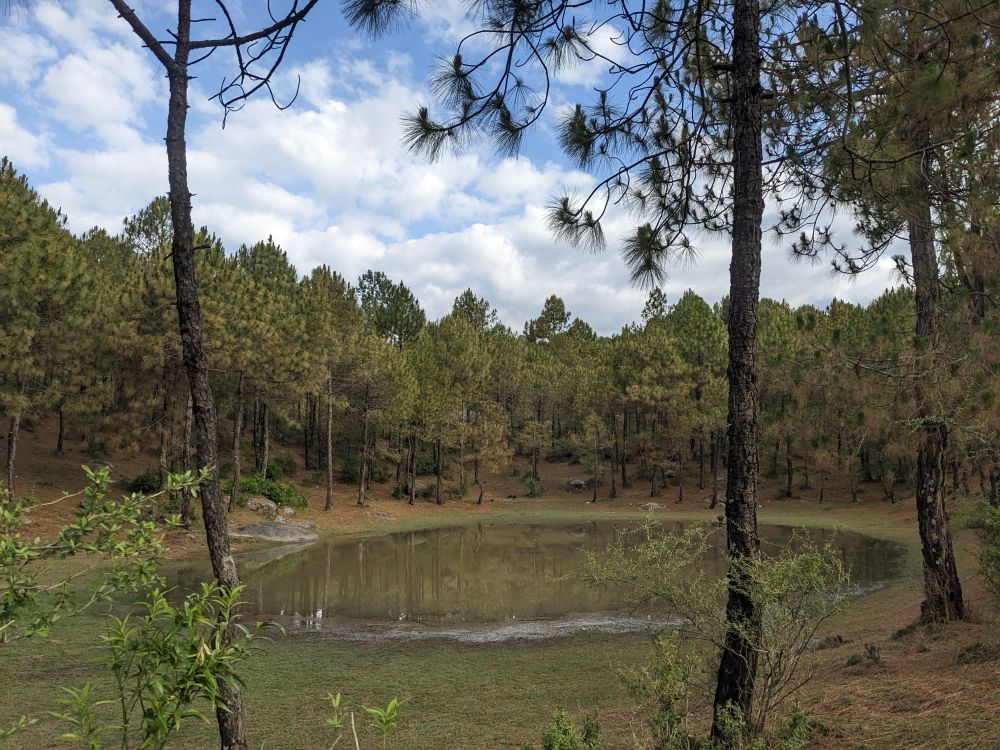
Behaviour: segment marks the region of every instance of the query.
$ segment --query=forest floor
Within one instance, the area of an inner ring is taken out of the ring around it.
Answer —
[[[249,723],[254,747],[267,750],[328,748],[333,739],[325,725],[327,692],[342,692],[352,708],[383,704],[394,696],[403,701],[402,720],[391,746],[400,749],[519,748],[536,741],[557,708],[578,717],[596,713],[605,729],[605,748],[631,748],[644,729],[616,674],[621,668],[645,663],[653,656],[649,635],[582,634],[539,641],[492,644],[461,644],[440,640],[362,643],[299,635],[275,638],[250,660],[245,669]],[[821,635],[840,635],[846,643],[811,655],[815,673],[798,695],[799,704],[824,727],[810,747],[827,749],[896,748],[1000,748],[1000,679],[996,609],[988,601],[977,573],[974,532],[965,524],[967,502],[958,497],[952,516],[956,555],[972,613],[968,622],[915,631],[898,639],[893,634],[917,620],[921,595],[921,569],[913,496],[903,496],[894,505],[883,501],[877,485],[865,485],[860,503],[851,503],[846,485],[831,482],[822,505],[815,490],[796,489],[792,498],[783,498],[776,479],[762,480],[759,517],[763,524],[840,528],[899,543],[905,550],[905,577],[856,600],[846,611],[825,625]],[[650,501],[648,486],[637,482],[613,500],[591,504],[589,491],[576,494],[560,489],[568,478],[587,478],[584,467],[542,463],[543,498],[528,498],[522,481],[509,473],[488,478],[484,505],[474,505],[475,493],[440,506],[422,499],[413,506],[392,498],[389,485],[375,485],[366,507],[356,506],[356,489],[339,484],[333,511],[322,512],[322,477],[300,471],[296,477],[310,493],[310,506],[297,516],[317,522],[321,535],[389,532],[460,523],[643,517],[640,505]],[[99,637],[103,614],[95,610],[57,625],[48,637],[3,646],[0,655],[0,725],[27,713],[40,721],[7,743],[16,748],[61,747],[52,739],[65,729],[44,713],[53,708],[62,687],[92,681],[97,688],[108,688]],[[61,458],[51,454],[52,436],[44,429],[24,437],[19,448],[19,490],[45,501],[83,486],[82,463],[98,463],[73,446]],[[697,489],[697,477],[688,476],[684,503],[676,504],[676,487],[663,490],[657,515],[678,520],[714,520],[720,512],[704,507],[709,491]],[[205,555],[201,530],[168,533],[171,559],[191,559]],[[72,517],[71,505],[53,505],[33,520],[32,533],[42,534]],[[111,456],[114,475],[128,478],[155,461],[149,454]],[[191,724],[172,747],[211,748],[213,727]],[[848,659],[863,654],[867,643],[878,647],[881,662],[847,666]],[[363,727],[363,747],[376,747],[376,737]],[[256,518],[241,509],[234,524]],[[694,704],[695,713],[706,717],[706,705]],[[981,658],[967,658],[982,643]]]

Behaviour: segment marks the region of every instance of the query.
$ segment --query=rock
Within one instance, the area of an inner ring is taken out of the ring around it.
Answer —
[[[289,525],[296,526],[303,528],[312,530],[317,528],[316,522],[307,520],[302,521],[290,522]]]
[[[863,657],[859,654],[853,654],[847,659],[846,664],[847,667],[851,667],[859,665],[863,662]]]
[[[295,511],[292,507],[288,506],[283,506],[280,510],[281,515],[285,516],[286,518],[295,516]]]
[[[816,651],[839,647],[845,644],[846,640],[840,635],[835,635],[822,638],[812,638],[807,645],[808,650],[812,651]]]
[[[234,538],[252,538],[290,543],[295,542],[310,542],[318,539],[318,535],[314,532],[296,524],[291,524],[274,521],[268,522],[264,521],[245,525],[231,530],[229,535]]]
[[[286,524],[288,523],[286,519],[282,516],[278,515],[280,516],[277,516],[272,520],[276,523],[282,524]]]
[[[653,502],[649,502],[641,505],[639,507],[640,510],[654,510],[658,509],[663,506],[658,503]]]
[[[266,517],[271,518],[275,517],[277,513],[277,506],[273,501],[261,496],[252,496],[247,499],[246,504],[247,509]]]
[[[390,513],[383,511],[375,511],[374,514],[377,517],[387,519],[391,519],[392,517]]]

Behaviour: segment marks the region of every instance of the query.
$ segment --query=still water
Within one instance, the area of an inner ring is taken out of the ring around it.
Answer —
[[[379,625],[381,630],[416,632],[473,626],[480,631],[506,627],[511,637],[532,637],[521,623],[536,621],[549,623],[545,629],[550,632],[561,622],[571,628],[617,629],[627,619],[634,621],[621,592],[611,587],[594,588],[577,577],[587,551],[602,551],[613,541],[621,523],[596,522],[565,525],[543,524],[484,524],[318,542],[306,548],[274,548],[240,560],[247,588],[248,609],[263,619],[276,619],[294,628],[348,632],[364,625]],[[809,532],[818,541],[832,540],[851,572],[852,583],[865,591],[899,574],[901,549],[892,543],[843,532],[813,530]],[[714,534],[715,548],[703,564],[720,577],[726,570],[723,532]],[[786,527],[761,527],[765,545],[786,543],[794,532]]]

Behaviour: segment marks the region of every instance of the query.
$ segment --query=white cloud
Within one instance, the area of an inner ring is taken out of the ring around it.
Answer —
[[[192,86],[189,137],[189,168],[196,223],[209,225],[231,250],[271,235],[283,245],[302,274],[324,262],[352,280],[368,268],[378,268],[409,284],[433,318],[449,311],[453,299],[467,287],[488,298],[515,329],[539,311],[546,296],[559,293],[572,311],[606,334],[639,317],[647,291],[633,288],[616,248],[631,226],[628,217],[612,213],[605,222],[610,251],[592,256],[556,243],[546,227],[545,206],[555,194],[589,189],[593,178],[549,157],[498,160],[482,149],[428,164],[401,145],[401,114],[428,97],[412,80],[413,61],[407,52],[381,51],[378,58],[313,57],[291,60],[279,83],[279,91],[294,91],[296,77],[302,75],[300,98],[283,113],[262,97],[231,117],[223,131],[219,106],[209,101],[215,69],[211,68]],[[65,210],[75,231],[97,224],[116,231],[122,219],[166,190],[166,162],[162,141],[164,117],[162,78],[148,54],[104,5],[67,1],[39,6],[33,38],[13,81],[42,81],[40,102],[22,98],[0,105],[0,151],[9,152],[48,199]],[[785,247],[766,238],[762,293],[796,303],[828,301],[831,296],[863,301],[880,292],[889,276],[885,267],[854,282],[830,277],[826,265],[790,264]],[[728,239],[703,235],[696,240],[701,251],[697,265],[672,269],[664,290],[672,301],[690,287],[712,302],[728,293]],[[453,37],[468,26],[460,0],[432,5],[429,33]],[[584,66],[571,82],[584,85],[595,71]],[[604,30],[601,44],[613,44],[613,30]]]

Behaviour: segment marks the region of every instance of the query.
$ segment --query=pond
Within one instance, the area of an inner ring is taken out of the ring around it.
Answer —
[[[629,612],[621,592],[611,587],[594,588],[577,577],[586,552],[606,549],[624,524],[611,521],[567,524],[479,524],[364,537],[326,540],[307,547],[282,547],[243,554],[239,562],[247,587],[248,609],[261,619],[277,620],[293,631],[317,631],[348,638],[447,637],[474,641],[545,637],[582,630],[630,631],[669,623],[664,614]],[[814,539],[832,539],[852,574],[852,583],[866,591],[898,575],[902,553],[894,543],[840,531],[812,530]],[[723,532],[714,532],[715,549],[704,565],[721,577],[726,569]],[[787,527],[765,526],[760,529],[765,544],[784,544],[794,532]]]

